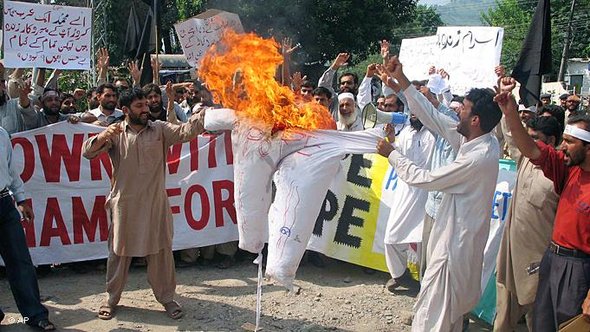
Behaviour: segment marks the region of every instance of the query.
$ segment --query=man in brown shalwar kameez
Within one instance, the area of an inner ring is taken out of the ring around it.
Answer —
[[[109,155],[113,166],[113,172],[110,194],[105,207],[110,210],[111,221],[109,237],[109,255],[107,263],[106,289],[109,299],[99,309],[98,316],[102,319],[111,319],[114,314],[114,310],[119,301],[126,282],[132,257],[145,257],[147,262],[148,281],[158,302],[162,303],[168,315],[175,320],[183,315],[181,307],[174,299],[176,283],[172,245],[173,227],[172,216],[165,188],[165,178],[166,156],[170,145],[191,140],[203,131],[203,111],[190,117],[189,122],[179,125],[158,121],[148,121],[149,111],[144,93],[139,89],[134,88],[123,93],[120,98],[120,105],[126,116],[123,122],[111,125],[99,134],[84,142],[83,151],[85,158],[91,159],[106,151]]]

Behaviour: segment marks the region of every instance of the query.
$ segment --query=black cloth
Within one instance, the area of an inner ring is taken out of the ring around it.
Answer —
[[[48,310],[41,304],[38,285],[35,268],[32,262],[26,242],[24,231],[20,222],[21,218],[20,214],[16,208],[11,195],[0,199],[0,254],[5,263],[6,273],[11,290],[19,311],[23,317],[28,319],[26,323],[34,326],[41,320],[46,320],[48,317]],[[0,316],[4,315],[0,310]]]
[[[533,331],[545,332],[558,330],[559,325],[578,315],[582,312],[582,304],[590,287],[590,258],[578,258],[561,256],[547,250],[544,255],[541,262],[539,272],[539,280],[537,292],[534,305],[534,309]]]
[[[551,48],[551,28],[550,5],[550,0],[539,0],[526,38],[523,43],[519,59],[516,64],[512,72],[512,76],[521,84],[519,94],[524,105],[528,107],[535,105],[541,99],[539,98],[541,87],[542,75],[550,72],[552,67]]]

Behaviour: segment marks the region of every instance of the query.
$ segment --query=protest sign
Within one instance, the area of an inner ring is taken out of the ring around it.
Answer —
[[[4,1],[4,8],[3,38],[4,44],[4,66],[11,68],[30,68],[35,67],[46,68],[90,70],[92,25],[92,13],[90,8],[72,7],[52,5],[45,5],[8,1]]]
[[[189,64],[193,67],[198,67],[199,62],[209,47],[219,41],[225,29],[230,28],[239,33],[243,33],[244,31],[238,15],[228,12],[212,9],[205,12],[180,23],[175,24],[175,29],[184,53]]]
[[[494,69],[500,62],[504,29],[495,27],[439,27],[436,36],[432,36],[402,40],[400,51],[400,61],[404,66],[404,71],[410,80],[424,80],[429,79],[428,69],[433,65],[438,69],[444,69],[448,74],[452,94],[464,95],[470,88],[491,88],[497,84],[497,78]]]
[[[406,76],[411,80],[425,80],[429,78],[428,69],[432,66],[437,66],[439,62],[439,53],[436,45],[437,43],[437,36],[426,36],[428,37],[423,37],[407,39],[403,39],[400,47],[399,60],[403,65]]]
[[[439,54],[439,60],[437,68],[444,68],[450,75],[449,80],[452,92],[459,95],[464,95],[470,88],[493,88],[497,83],[497,76],[493,70],[500,62],[504,30],[496,27],[438,27],[437,32],[437,47]]]
[[[81,152],[83,141],[105,128],[82,124],[61,123],[12,135],[13,162],[25,185],[25,189],[35,213],[35,222],[24,224],[27,242],[34,264],[47,264],[86,260],[106,257],[109,218],[104,207],[110,188],[110,176],[112,169],[108,155],[104,154],[92,160],[83,157]],[[178,249],[204,246],[236,240],[235,211],[233,204],[233,159],[229,135],[203,135],[189,142],[170,147],[167,162],[166,186],[174,222],[175,233],[173,248]]]

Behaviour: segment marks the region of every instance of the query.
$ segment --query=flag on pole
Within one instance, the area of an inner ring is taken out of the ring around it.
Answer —
[[[539,0],[527,35],[523,43],[519,59],[512,72],[512,77],[516,79],[521,85],[519,92],[522,101],[527,107],[536,105],[539,100],[542,79],[542,75],[550,72],[552,67],[551,36],[550,0]]]

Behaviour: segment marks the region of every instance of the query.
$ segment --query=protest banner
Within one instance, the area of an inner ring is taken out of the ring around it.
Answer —
[[[464,95],[470,88],[491,88],[497,84],[497,77],[493,69],[500,63],[504,29],[495,27],[439,27],[435,36],[407,39],[402,40],[399,57],[401,62],[404,66],[404,71],[410,80],[424,80],[429,79],[428,70],[432,65],[439,69],[444,69],[448,74],[452,94]]]
[[[185,21],[174,25],[178,37],[184,53],[190,66],[197,68],[201,59],[209,47],[219,41],[225,29],[230,28],[239,33],[243,33],[244,31],[238,15],[232,13],[214,9],[210,9],[205,12],[200,14]]]
[[[36,216],[34,223],[23,225],[34,264],[47,264],[89,260],[107,257],[108,217],[104,205],[108,196],[112,169],[108,156],[104,154],[93,160],[84,159],[81,152],[83,141],[104,129],[93,125],[61,123],[12,135],[13,162],[24,183]],[[390,209],[389,203],[397,185],[398,177],[385,158],[375,154],[349,155],[341,162],[341,169],[333,179],[316,222],[308,248],[337,259],[387,272],[383,251],[383,240]],[[233,156],[229,134],[213,135],[206,134],[186,143],[174,145],[169,150],[167,162],[167,191],[174,220],[174,249],[199,247],[237,240],[233,184]],[[493,204],[489,238],[484,255],[483,290],[493,272],[499,243],[515,179],[515,172],[501,169]]]
[[[45,5],[8,1],[4,1],[4,8],[3,35],[4,47],[4,66],[11,68],[30,68],[34,67],[45,68],[84,70],[90,70],[92,25],[92,12],[90,8],[74,7],[51,5]]]
[[[25,234],[34,264],[52,264],[103,258],[107,257],[108,219],[104,206],[110,190],[110,176],[112,169],[108,155],[104,154],[92,160],[83,157],[81,152],[83,141],[105,128],[90,125],[61,123],[12,135],[13,162],[23,181],[36,217],[34,223],[24,223]],[[173,248],[178,249],[204,246],[236,240],[237,232],[233,202],[233,159],[229,134],[203,135],[189,142],[175,145],[169,148],[166,186],[174,222],[175,234]]]

